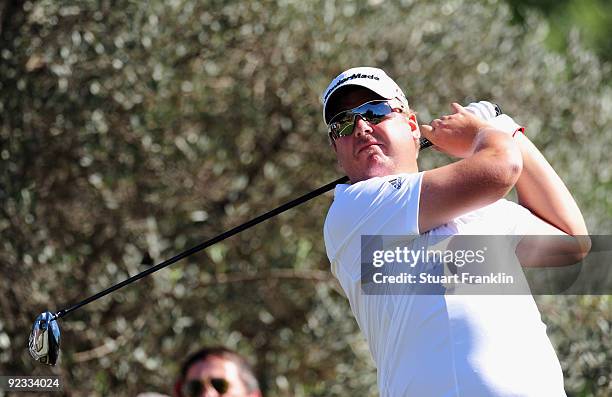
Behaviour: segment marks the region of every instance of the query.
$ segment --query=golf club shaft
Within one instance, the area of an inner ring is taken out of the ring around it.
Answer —
[[[344,176],[315,190],[295,199],[253,219],[187,250],[171,258],[106,289],[68,308],[56,312],[52,321],[62,318],[71,312],[76,310],[123,287],[172,264],[182,259],[230,237],[292,208],[299,205],[332,189],[338,184],[349,182],[349,177]],[[421,151],[433,145],[428,139],[422,137],[419,142]]]
[[[346,183],[350,180],[345,176],[280,206],[264,214],[258,216],[244,223],[218,235],[171,258],[129,278],[98,293],[68,308],[56,312],[53,320],[59,319],[76,310],[121,288],[193,254],[254,226],[322,194],[332,189],[338,184]]]
[[[427,148],[433,145],[434,144],[427,139],[428,138],[421,137],[419,142],[420,148],[420,150],[426,149]]]

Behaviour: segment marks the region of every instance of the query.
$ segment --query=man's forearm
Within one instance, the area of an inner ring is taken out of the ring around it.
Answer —
[[[423,176],[420,193],[419,218],[419,232],[423,233],[441,225],[449,222],[459,216],[491,204],[504,197],[516,183],[521,171],[522,163],[521,154],[516,144],[511,137],[496,129],[485,127],[479,131],[473,141],[471,153],[462,160],[441,167],[426,171]],[[461,144],[454,147],[460,148]]]
[[[588,233],[582,214],[573,197],[563,182],[548,162],[536,147],[523,134],[517,134],[516,139],[519,145],[523,160],[523,167],[522,172],[515,186],[517,190],[519,203],[544,220],[569,235],[587,235]]]

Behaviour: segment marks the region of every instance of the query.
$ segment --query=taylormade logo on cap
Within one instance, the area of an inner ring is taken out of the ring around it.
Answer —
[[[366,75],[359,73],[354,73],[347,77],[342,78],[338,81],[337,81],[333,87],[330,88],[329,87],[324,99],[325,101],[333,91],[337,88],[345,83],[350,80],[357,79],[365,79],[380,80],[380,78],[374,74]]]
[[[322,96],[323,108],[323,115],[325,123],[329,123],[326,113],[327,104],[335,91],[344,86],[352,85],[364,87],[386,99],[399,98],[408,108],[408,102],[403,92],[399,86],[381,69],[370,67],[357,67],[346,70],[336,77],[329,85]]]

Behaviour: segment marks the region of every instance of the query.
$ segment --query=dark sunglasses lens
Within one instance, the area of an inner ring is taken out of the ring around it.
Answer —
[[[213,378],[209,381],[213,387],[218,393],[223,394],[227,392],[229,388],[229,384],[227,380],[222,378]]]
[[[380,102],[378,103],[371,103],[363,105],[363,109],[358,108],[354,111],[360,110],[359,114],[369,122],[378,123],[386,116],[392,112],[392,108],[388,103],[384,102]]]
[[[183,394],[187,397],[199,397],[202,393],[204,390],[204,385],[198,380],[194,380],[187,382],[184,386],[183,390]]]
[[[352,118],[349,119],[342,122],[334,122],[329,125],[329,133],[332,137],[336,138],[349,135],[352,133],[353,125],[354,127],[354,122]]]

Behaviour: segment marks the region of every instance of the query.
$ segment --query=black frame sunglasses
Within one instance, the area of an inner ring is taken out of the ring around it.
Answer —
[[[227,379],[221,378],[212,377],[204,381],[197,379],[188,381],[184,383],[182,387],[182,391],[183,397],[199,397],[205,389],[206,385],[209,385],[221,395],[227,393],[229,389],[229,383]]]

